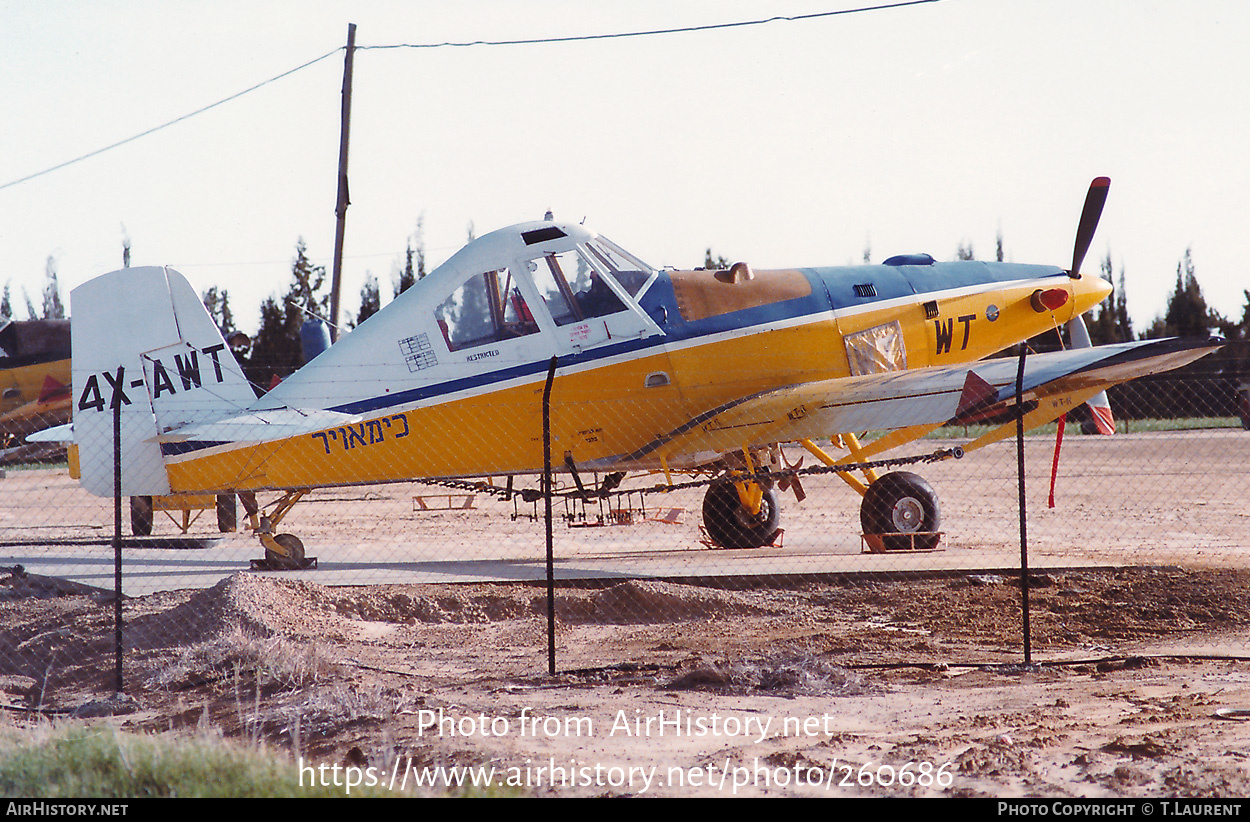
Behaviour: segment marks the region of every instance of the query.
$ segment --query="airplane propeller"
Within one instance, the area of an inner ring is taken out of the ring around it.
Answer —
[[[1078,226],[1071,268],[1068,273],[1073,279],[1081,277],[1079,269],[1090,247],[1109,193],[1110,179],[1104,176],[1095,178],[1090,185]],[[1104,391],[1087,402],[1093,414],[1093,423],[1098,433],[1109,435],[1114,433],[1115,427],[1108,399]],[[1083,316],[1075,316],[1067,324],[1071,348],[1091,348],[1092,344]]]
[[[1074,279],[1080,279],[1080,268],[1092,242],[1109,192],[1110,179],[1106,176],[1093,179],[1089,188],[1077,231],[1072,264],[1068,272],[1069,276]]]
[[[1098,177],[1091,182],[1078,226],[1074,248],[1072,264],[1068,272],[1070,278],[1077,279],[1081,278],[1080,268],[1091,245],[1109,192],[1110,178]],[[1086,402],[1092,414],[1093,431],[1088,429],[1087,433],[1113,434],[1115,430],[1114,420],[1107,395],[1104,390]],[[1066,324],[1071,348],[1076,349],[1093,347],[1083,315],[1076,315]],[[1059,417],[1054,458],[1052,466],[1049,507],[1054,508],[1054,489],[1061,443],[1066,415]]]

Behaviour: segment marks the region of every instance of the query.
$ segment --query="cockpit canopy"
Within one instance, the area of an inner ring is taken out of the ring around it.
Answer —
[[[557,329],[627,312],[638,313],[635,301],[654,278],[655,271],[605,238],[593,235],[579,226],[545,223],[536,228],[522,226],[504,230],[506,237],[485,236],[448,261],[459,272],[458,284],[434,309],[435,318],[449,350],[453,352],[539,333],[548,318]]]

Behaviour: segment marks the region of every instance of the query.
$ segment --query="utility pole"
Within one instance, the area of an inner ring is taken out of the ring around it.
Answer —
[[[330,313],[330,338],[332,342],[337,340],[339,324],[342,264],[346,212],[349,202],[347,169],[349,144],[352,74],[355,45],[356,24],[352,23],[348,27],[342,93],[341,126],[338,169],[338,184],[336,210],[336,233],[334,251]]]

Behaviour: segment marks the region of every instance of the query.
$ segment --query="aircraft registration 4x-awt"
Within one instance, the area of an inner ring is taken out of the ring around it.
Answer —
[[[1109,180],[1098,177],[1087,195],[1070,267],[965,261],[937,262],[927,255],[900,255],[880,265],[756,270],[741,262],[723,270],[656,270],[611,241],[576,224],[547,220],[507,227],[477,239],[259,399],[194,290],[181,274],[164,267],[127,268],[95,278],[72,291],[74,423],[83,486],[94,495],[113,496],[113,408],[121,408],[121,493],[126,496],[239,493],[273,564],[298,563],[304,552],[299,540],[272,528],[299,495],[312,488],[424,479],[457,479],[540,474],[544,466],[541,400],[553,356],[550,442],[558,471],[610,473],[653,471],[709,477],[702,515],[710,541],[730,549],[766,546],[779,533],[779,489],[803,490],[784,470],[781,444],[799,443],[826,465],[863,463],[951,421],[1010,419],[963,449],[968,452],[1015,431],[1017,359],[986,357],[1063,324],[1069,326],[1070,349],[1027,357],[1022,386],[1025,427],[1035,427],[1089,401],[1105,434],[1114,427],[1103,389],[1134,377],[1178,367],[1216,349],[1223,341],[1170,339],[1091,347],[1081,317],[1111,293],[1109,282],[1079,272],[1105,200]],[[926,481],[907,471],[878,474],[839,475],[863,494],[861,520],[870,545],[879,550],[933,547],[939,538],[938,499]],[[281,492],[274,515],[258,518],[254,491]],[[887,432],[868,443],[854,435],[869,430]],[[613,485],[584,489],[592,497]]]

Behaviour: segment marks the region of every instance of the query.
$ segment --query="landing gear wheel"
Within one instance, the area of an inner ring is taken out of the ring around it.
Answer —
[[[937,532],[940,525],[940,509],[936,492],[926,480],[912,472],[893,472],[881,477],[866,490],[861,507],[861,527],[872,550],[926,550],[935,548],[942,537]]]
[[[152,496],[130,497],[130,517],[132,534],[136,536],[148,536],[152,533],[154,505]]]
[[[265,552],[265,562],[273,568],[298,569],[303,567],[305,558],[304,547],[301,540],[293,534],[285,533],[273,536],[273,541],[287,551],[287,557],[267,548]]]
[[[216,495],[216,509],[218,529],[221,533],[233,532],[237,530],[237,503],[234,494]]]
[[[731,480],[709,485],[703,504],[703,521],[711,542],[726,548],[755,548],[772,543],[778,533],[780,521],[780,509],[776,490],[769,484],[763,487],[763,496],[758,514],[752,515],[742,504],[735,485]]]

